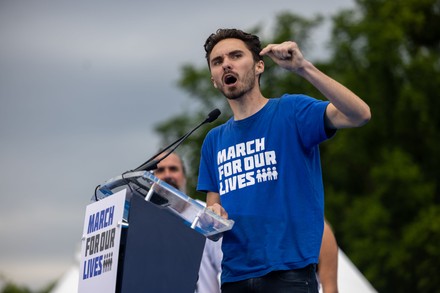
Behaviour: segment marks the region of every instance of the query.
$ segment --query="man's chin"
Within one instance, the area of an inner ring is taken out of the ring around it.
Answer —
[[[232,87],[222,91],[223,95],[229,100],[236,100],[242,97],[247,92],[242,89],[236,87]]]
[[[243,96],[242,93],[234,92],[227,92],[229,93],[224,93],[225,97],[229,100],[236,100],[242,97]]]

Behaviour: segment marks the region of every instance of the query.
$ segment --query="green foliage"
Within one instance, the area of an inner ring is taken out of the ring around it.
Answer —
[[[327,186],[326,201],[327,216],[335,229],[339,243],[358,267],[362,270],[380,292],[401,292],[438,291],[439,283],[432,275],[440,270],[436,257],[440,251],[421,239],[435,241],[435,224],[427,221],[439,222],[439,153],[440,133],[438,129],[439,124],[437,91],[440,84],[440,33],[430,33],[425,36],[423,32],[433,30],[431,25],[440,21],[439,1],[357,1],[359,7],[352,11],[344,11],[335,16],[332,43],[334,53],[329,64],[333,75],[366,100],[372,109],[373,119],[368,125],[360,129],[340,132],[334,140],[326,144],[323,154],[324,178]]]
[[[339,11],[333,18],[333,32],[330,44],[331,56],[327,61],[314,62],[317,67],[355,92],[369,104],[372,111],[372,121],[362,128],[342,130],[331,140],[321,145],[323,173],[326,192],[326,215],[334,229],[340,246],[379,292],[438,292],[440,285],[437,275],[440,270],[439,260],[440,252],[440,171],[440,123],[438,91],[440,84],[440,3],[436,0],[357,0],[355,9]],[[173,140],[187,131],[215,107],[221,108],[223,114],[216,125],[224,122],[231,114],[224,98],[212,87],[207,67],[199,69],[187,64],[183,69],[179,86],[197,100],[200,108],[162,124],[157,129],[165,140]],[[319,15],[310,20],[287,12],[277,16],[274,32],[264,43],[277,43],[287,40],[295,40],[306,55],[311,42],[309,36],[323,21]],[[324,98],[304,80],[280,69],[269,60],[265,60],[266,66],[262,79],[262,92],[267,97],[274,97],[286,92],[293,93],[303,93],[319,98]],[[203,195],[193,192],[197,178],[201,143],[211,125],[196,133],[180,148],[190,167],[190,194],[203,199]],[[258,34],[258,28],[252,31]]]
[[[28,288],[22,287],[19,286],[12,283],[9,283],[2,289],[2,293],[31,293],[31,292]]]
[[[22,286],[15,283],[9,280],[7,277],[0,273],[0,284],[4,283],[4,285],[0,287],[0,292],[3,293],[47,293],[51,292],[54,287],[56,283],[57,282],[51,282],[42,289],[34,291],[25,286]]]

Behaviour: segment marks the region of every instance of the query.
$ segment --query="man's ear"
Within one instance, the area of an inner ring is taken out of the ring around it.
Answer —
[[[217,85],[213,78],[211,76],[211,82],[212,82],[214,87],[217,88]]]
[[[255,69],[257,74],[260,74],[264,72],[264,70],[265,66],[264,61],[260,60],[256,63]]]

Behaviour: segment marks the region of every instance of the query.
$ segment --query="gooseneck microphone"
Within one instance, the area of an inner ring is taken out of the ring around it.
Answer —
[[[164,159],[168,156],[196,130],[203,125],[207,123],[211,123],[217,119],[222,112],[218,109],[214,109],[208,114],[207,118],[193,129],[181,137],[153,156],[144,163],[132,171],[149,171],[157,169],[157,165]],[[171,148],[173,147],[167,154],[163,156],[159,159],[154,159]]]

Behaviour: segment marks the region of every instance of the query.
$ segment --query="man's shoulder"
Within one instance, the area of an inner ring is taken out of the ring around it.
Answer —
[[[286,102],[296,102],[304,100],[314,100],[316,99],[305,94],[293,93],[295,94],[289,93],[285,93],[280,97],[274,99],[278,99],[281,102],[285,103]]]

